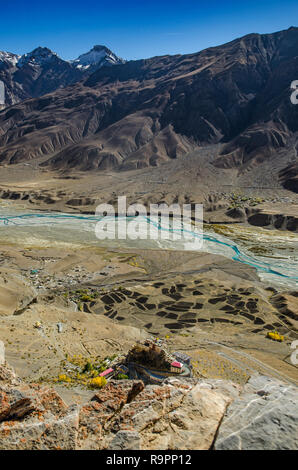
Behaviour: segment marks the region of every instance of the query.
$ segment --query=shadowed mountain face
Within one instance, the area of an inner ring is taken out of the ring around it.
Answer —
[[[238,168],[242,171],[251,169],[263,161],[280,159],[284,167],[297,156],[298,129],[298,107],[290,103],[291,82],[298,79],[298,27],[289,30],[267,35],[252,34],[218,47],[211,48],[196,54],[158,57],[145,60],[133,61],[114,67],[102,67],[83,81],[38,99],[30,100],[11,107],[0,113],[0,161],[11,164],[40,157],[49,157],[44,164],[56,169],[116,169],[123,170],[156,166],[170,159],[177,159],[197,148],[220,142],[220,152],[212,163],[219,168]]]
[[[290,165],[285,168],[279,173],[280,179],[284,188],[292,191],[298,193],[298,162],[297,162]]]

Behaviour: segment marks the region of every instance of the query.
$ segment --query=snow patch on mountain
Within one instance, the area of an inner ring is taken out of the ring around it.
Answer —
[[[0,62],[4,63],[7,65],[15,66],[18,62],[21,56],[18,55],[13,53],[2,51],[0,51]]]
[[[45,47],[38,47],[31,52],[23,55],[19,58],[18,63],[17,62],[18,67],[22,67],[25,65],[43,65],[48,62],[60,60],[62,61],[56,53]]]

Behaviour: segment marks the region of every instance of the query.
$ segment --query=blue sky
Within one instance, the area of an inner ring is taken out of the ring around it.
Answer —
[[[179,54],[195,52],[210,46],[218,45],[251,32],[268,33],[298,25],[298,0],[252,0],[244,2],[239,1],[161,0],[141,1],[97,0],[52,0],[43,4],[40,0],[22,0],[6,1],[0,0],[0,49],[21,54],[30,51],[38,46],[47,46],[56,52],[65,59],[71,59],[88,50],[95,44],[103,44],[108,46],[118,55],[127,59],[135,59],[167,54]]]

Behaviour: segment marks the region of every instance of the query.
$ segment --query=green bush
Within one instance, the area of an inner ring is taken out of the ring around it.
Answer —
[[[121,373],[120,373],[116,376],[117,381],[118,380],[126,380],[130,378],[126,375]]]

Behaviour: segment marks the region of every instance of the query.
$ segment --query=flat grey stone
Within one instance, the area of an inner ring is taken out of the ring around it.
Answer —
[[[111,442],[109,448],[113,450],[139,450],[140,448],[140,437],[139,433],[135,431],[126,430],[122,430],[117,432],[117,433]]]
[[[293,385],[289,385],[264,376],[253,376],[245,386],[242,394],[229,407],[225,415],[219,430],[214,447],[217,450],[293,450],[298,448],[298,388]]]

